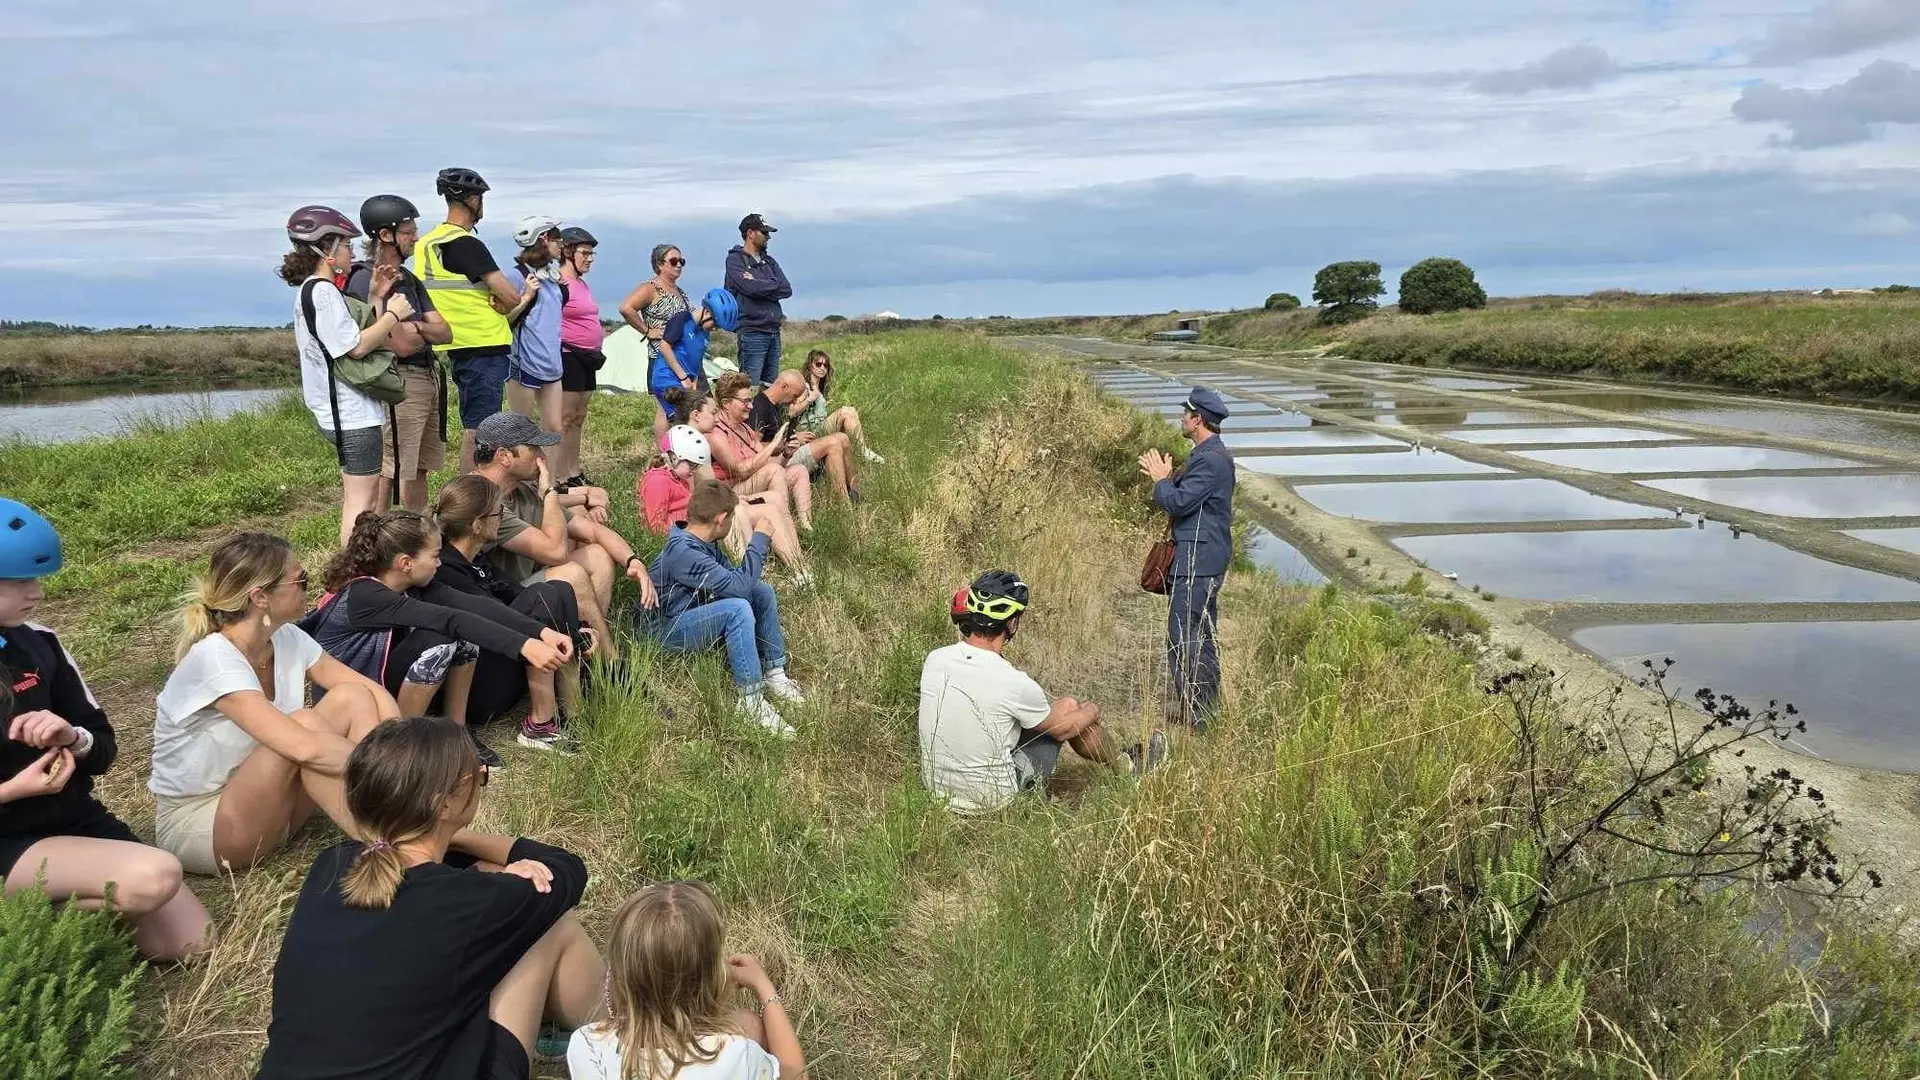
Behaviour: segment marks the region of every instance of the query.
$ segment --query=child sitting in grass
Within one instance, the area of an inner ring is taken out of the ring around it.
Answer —
[[[607,951],[607,1020],[574,1030],[566,1057],[572,1080],[793,1080],[806,1072],[805,1058],[783,1003],[757,959],[748,955],[724,955],[724,927],[716,899],[703,884],[671,881],[646,887],[632,895],[615,914]],[[727,1006],[730,988],[751,990],[761,1007],[760,1014]]]

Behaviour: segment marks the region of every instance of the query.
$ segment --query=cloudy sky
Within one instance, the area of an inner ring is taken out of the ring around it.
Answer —
[[[824,3],[417,0],[399,4],[265,5],[249,0],[9,0],[0,7],[0,316],[107,324],[285,323],[293,293],[273,277],[290,209],[320,201],[354,212],[365,195],[395,190],[437,218],[431,176],[449,163],[479,169],[495,188],[481,232],[503,255],[513,219],[538,211],[590,226],[604,242],[594,283],[606,309],[646,274],[645,247],[664,239],[687,248],[689,285],[713,285],[740,214],[758,209],[783,226],[775,247],[797,288],[788,313],[1033,314],[1244,306],[1278,289],[1307,294],[1314,268],[1338,258],[1376,258],[1393,275],[1427,254],[1466,258],[1493,293],[1873,285],[1920,277],[1920,0],[1352,0],[1348,3],[833,0]]]

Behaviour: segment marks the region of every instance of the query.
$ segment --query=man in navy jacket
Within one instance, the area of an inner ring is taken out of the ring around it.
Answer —
[[[769,695],[796,705],[806,701],[798,685],[785,673],[786,651],[774,591],[761,577],[771,541],[768,522],[759,519],[739,565],[729,561],[718,542],[728,535],[738,498],[730,486],[714,480],[697,481],[689,497],[686,521],[671,526],[664,548],[651,567],[652,580],[660,600],[656,612],[641,614],[642,628],[651,631],[668,651],[695,653],[723,640],[740,697],[738,711],[746,718],[783,737],[794,732],[765,698]]]
[[[792,296],[792,289],[783,271],[767,250],[771,235],[778,230],[757,213],[747,215],[738,226],[743,242],[730,250],[725,263],[725,287],[737,297],[739,312],[736,332],[739,343],[739,368],[760,389],[771,383],[781,370],[781,327],[784,317],[780,301]]]
[[[1174,699],[1185,721],[1202,729],[1219,696],[1220,672],[1215,636],[1218,618],[1217,599],[1232,553],[1232,501],[1235,484],[1234,458],[1217,435],[1229,413],[1219,393],[1200,386],[1189,394],[1181,422],[1182,434],[1195,444],[1184,466],[1175,472],[1171,459],[1160,451],[1147,451],[1138,458],[1143,473],[1153,480],[1152,502],[1170,515],[1175,554],[1169,574],[1170,596],[1168,654]]]

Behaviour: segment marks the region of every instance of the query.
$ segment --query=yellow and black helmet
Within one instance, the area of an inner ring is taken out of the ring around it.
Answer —
[[[992,570],[982,574],[969,586],[958,591],[953,598],[951,616],[958,625],[971,616],[996,623],[1003,623],[1022,612],[1029,602],[1029,587],[1010,571]]]

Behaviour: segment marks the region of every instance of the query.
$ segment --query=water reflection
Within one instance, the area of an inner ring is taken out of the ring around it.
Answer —
[[[49,444],[118,436],[137,423],[156,423],[170,427],[201,419],[216,418],[266,406],[293,392],[286,388],[250,388],[216,389],[187,392],[106,392],[67,387],[65,393],[36,393],[32,399],[0,399],[0,442],[18,440],[30,443]]]
[[[1920,622],[1892,621],[1728,624],[1661,624],[1600,626],[1576,632],[1573,639],[1629,674],[1643,673],[1642,659],[1677,661],[1667,682],[1687,700],[1701,686],[1729,694],[1757,712],[1771,700],[1793,703],[1809,726],[1796,748],[1859,767],[1920,773],[1920,723],[1910,706],[1920,695],[1920,668],[1911,661],[1920,644]]]
[[[1920,582],[1827,562],[1747,534],[1736,538],[1728,529],[1599,530],[1550,533],[1493,533],[1398,538],[1393,544],[1438,570],[1457,572],[1463,584],[1480,584],[1499,593],[1535,600],[1577,600],[1613,603],[1860,602],[1920,600]]]
[[[1246,541],[1246,553],[1257,566],[1272,571],[1282,580],[1313,585],[1325,584],[1328,579],[1297,548],[1263,528],[1256,526],[1248,530]]]
[[[1642,481],[1647,486],[1685,496],[1771,514],[1790,517],[1825,518],[1920,516],[1920,474],[1872,475],[1868,476],[1692,478]]]
[[[1326,512],[1372,521],[1395,523],[1486,523],[1567,520],[1613,520],[1665,516],[1667,512],[1590,493],[1562,482],[1538,478],[1506,480],[1423,481],[1402,483],[1316,484],[1297,488],[1297,494]]]

